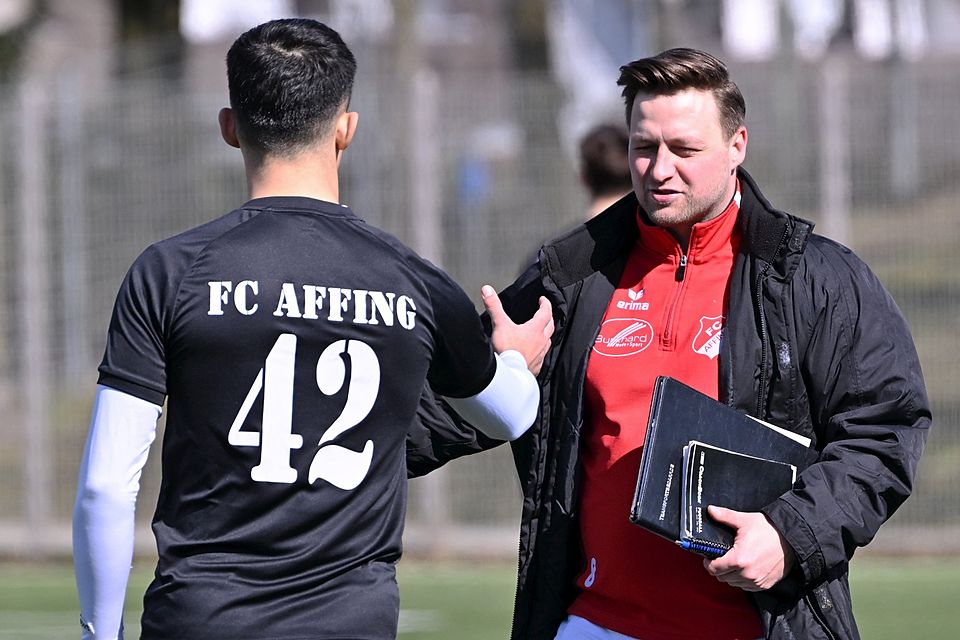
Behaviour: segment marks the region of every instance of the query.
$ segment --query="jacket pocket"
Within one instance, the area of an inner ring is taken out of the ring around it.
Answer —
[[[825,587],[821,586],[812,592],[805,595],[803,601],[811,613],[812,621],[820,631],[824,634],[823,637],[833,640],[838,640],[838,637],[831,629],[827,619],[828,612],[832,611],[834,605]]]
[[[790,604],[780,602],[777,607],[780,611],[769,618],[770,624],[767,635],[767,640],[860,640],[852,615],[852,607],[845,579],[840,579],[821,584],[811,590],[805,592]]]
[[[578,489],[580,436],[583,424],[582,420],[575,422],[564,418],[563,429],[558,439],[556,455],[552,467],[553,472],[550,484],[553,491],[551,502],[553,507],[559,510],[560,514],[569,518],[575,517],[578,507]]]
[[[809,596],[819,615],[818,619],[836,638],[846,640],[861,640],[853,614],[852,602],[846,573],[815,588]]]

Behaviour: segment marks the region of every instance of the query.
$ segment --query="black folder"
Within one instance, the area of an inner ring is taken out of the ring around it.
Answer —
[[[791,488],[796,479],[797,467],[793,464],[747,455],[692,440],[683,450],[683,483],[681,487],[680,542],[684,547],[711,557],[722,555],[734,544],[735,530],[712,519],[706,509],[711,504],[745,512],[756,512]]]
[[[672,378],[661,376],[656,381],[634,498],[629,516],[631,522],[693,551],[710,556],[722,555],[729,546],[729,537],[712,546],[707,539],[684,539],[681,520],[684,449],[694,443],[794,467],[796,474],[817,459],[817,452],[809,447],[809,440],[753,418],[719,402]],[[746,479],[722,479],[722,491],[735,496],[750,497],[753,505],[758,499],[764,503],[747,509],[747,502],[732,500],[730,504],[716,504],[740,510],[755,511],[790,489],[770,482],[758,482],[758,477],[747,474]],[[757,493],[757,486],[770,488],[770,495]]]

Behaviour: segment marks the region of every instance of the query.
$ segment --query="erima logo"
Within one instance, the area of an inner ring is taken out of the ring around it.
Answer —
[[[616,305],[618,309],[633,310],[639,310],[644,311],[649,310],[650,303],[638,301],[645,296],[645,289],[642,288],[636,291],[631,288],[626,290],[627,295],[631,302],[622,301],[618,301]]]

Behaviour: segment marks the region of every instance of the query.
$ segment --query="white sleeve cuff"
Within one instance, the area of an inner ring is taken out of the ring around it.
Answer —
[[[524,433],[533,423],[537,415],[540,398],[540,389],[535,376],[529,372],[525,359],[518,351],[508,350],[496,355],[497,368],[493,379],[479,394],[466,398],[445,398],[449,405],[467,421],[491,438],[502,440],[514,440]]]
[[[125,592],[133,557],[135,501],[138,493],[141,473],[156,432],[156,424],[161,412],[161,407],[109,387],[98,386],[87,440],[80,468],[73,522],[74,561],[80,608],[83,640],[113,640],[122,636],[122,615]]]

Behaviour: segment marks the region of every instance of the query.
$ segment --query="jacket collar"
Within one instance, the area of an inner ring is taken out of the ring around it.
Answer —
[[[636,216],[638,202],[634,193],[630,192],[601,213],[544,245],[541,250],[542,269],[549,274],[558,287],[562,288],[603,269],[613,261],[629,252],[634,244],[638,235]]]
[[[770,265],[774,273],[784,279],[788,278],[796,267],[813,227],[813,223],[775,209],[762,193],[753,178],[742,167],[738,172],[741,183],[742,200],[739,221],[745,242],[743,250],[752,257]]]

